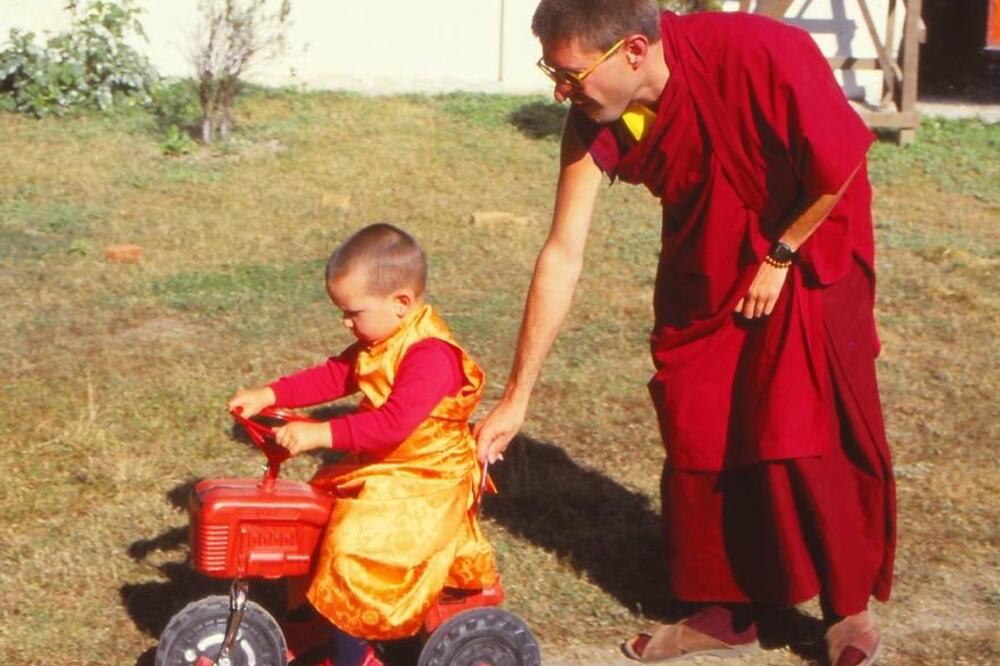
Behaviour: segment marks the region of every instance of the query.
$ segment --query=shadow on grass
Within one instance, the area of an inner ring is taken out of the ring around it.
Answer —
[[[509,122],[530,138],[537,139],[560,136],[567,111],[566,107],[550,102],[531,102],[520,107],[509,115]]]
[[[661,515],[649,497],[625,487],[597,471],[579,466],[557,445],[518,436],[507,450],[504,462],[490,470],[500,494],[487,496],[484,502],[484,515],[502,525],[509,531],[557,555],[626,607],[660,621],[674,622],[695,610],[691,605],[672,599],[670,595]],[[815,662],[821,657],[824,627],[822,622],[794,608],[784,609],[760,608],[756,612],[762,645],[767,649],[787,648],[805,660]]]
[[[652,616],[666,618],[678,617],[679,607],[669,598],[664,543],[660,515],[646,495],[626,488],[597,471],[579,466],[559,446],[518,436],[507,450],[504,462],[490,469],[500,493],[484,500],[484,515],[498,522],[511,532],[559,556],[628,608]]]

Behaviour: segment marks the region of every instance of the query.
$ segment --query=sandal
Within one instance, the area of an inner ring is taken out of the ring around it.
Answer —
[[[830,666],[870,666],[875,663],[881,647],[881,636],[874,624],[873,615],[867,610],[860,613],[844,618],[829,628],[825,636]]]
[[[620,648],[624,655],[633,660],[645,663],[664,663],[681,661],[703,656],[709,656],[722,658],[733,657],[741,657],[756,652],[759,648],[755,629],[750,629],[750,640],[736,644],[727,643],[710,635],[694,629],[687,625],[688,620],[682,620],[675,624],[659,625],[648,633],[639,633],[621,644]]]

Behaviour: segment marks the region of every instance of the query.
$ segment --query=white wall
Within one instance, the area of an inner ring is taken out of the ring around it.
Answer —
[[[464,90],[523,92],[547,90],[547,79],[533,66],[541,51],[530,31],[530,17],[538,0],[393,0],[381,3],[352,0],[292,0],[287,50],[280,56],[255,68],[249,79],[270,84],[300,83],[319,88],[345,88],[367,92],[390,92]],[[145,11],[141,19],[150,42],[138,45],[165,75],[189,75],[193,38],[200,21],[197,0],[138,0]],[[39,32],[63,30],[68,24],[68,14],[62,10],[67,0],[0,0],[0,40],[5,42],[10,26]]]
[[[249,79],[270,84],[303,83],[314,88],[338,88],[369,92],[418,92],[456,90],[507,92],[548,92],[548,80],[533,66],[541,51],[530,31],[530,19],[538,0],[392,0],[379,3],[354,0],[293,0],[287,50],[282,55],[255,68]],[[188,56],[199,21],[198,0],[138,0],[145,10],[142,20],[150,42],[138,45],[165,75],[191,75]],[[876,56],[855,0],[795,0],[786,19],[809,30],[826,55]],[[5,40],[10,26],[41,32],[57,31],[67,26],[66,0],[0,0],[0,40]],[[881,95],[881,72],[847,73],[841,79],[849,96],[875,102]],[[885,31],[888,0],[868,0],[879,31]],[[738,6],[737,0],[726,0],[724,7],[730,11]],[[902,29],[902,2],[900,2],[898,37]]]

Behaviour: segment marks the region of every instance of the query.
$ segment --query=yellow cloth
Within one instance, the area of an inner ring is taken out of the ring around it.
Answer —
[[[320,470],[311,483],[337,495],[307,596],[315,608],[343,631],[367,639],[394,639],[418,634],[423,618],[445,586],[473,589],[495,584],[496,576],[491,550],[471,510],[481,476],[468,421],[481,397],[485,380],[482,370],[455,342],[443,320],[427,305],[421,305],[408,315],[398,331],[360,351],[355,366],[355,379],[363,397],[360,409],[376,409],[388,399],[401,360],[409,346],[428,338],[440,338],[461,352],[464,383],[458,395],[444,398],[405,441],[381,457],[353,456]]]
[[[631,137],[637,142],[641,141],[652,127],[656,114],[653,110],[639,103],[632,103],[626,110],[621,119],[622,123],[625,127]]]

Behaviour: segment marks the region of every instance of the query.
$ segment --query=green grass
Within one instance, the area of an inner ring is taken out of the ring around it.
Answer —
[[[996,124],[985,124],[977,120],[946,120],[932,117],[923,120],[919,132],[919,140],[902,151],[888,142],[876,144],[871,153],[871,171],[873,182],[885,185],[893,185],[913,176],[915,171],[930,178],[939,190],[964,194],[987,204],[1000,205],[1000,160],[996,159],[1000,151],[1000,127]]]
[[[155,120],[133,113],[117,118],[87,116],[39,121],[0,115],[0,429],[7,459],[0,497],[0,661],[12,664],[146,664],[169,614],[211,587],[186,566],[184,496],[194,478],[259,474],[260,455],[234,440],[223,405],[230,392],[321,360],[350,342],[323,290],[323,261],[341,239],[364,224],[385,219],[416,234],[430,255],[430,297],[489,375],[487,403],[497,398],[507,373],[534,258],[547,233],[558,155],[556,135],[565,111],[542,98],[477,95],[370,97],[255,88],[240,100],[238,137],[227,150],[164,159]],[[879,365],[889,433],[902,469],[921,471],[900,476],[901,541],[897,601],[880,612],[889,626],[889,664],[937,663],[946,658],[986,664],[999,648],[983,627],[996,619],[995,507],[1000,485],[994,459],[1000,432],[993,414],[1000,373],[995,337],[1000,315],[996,221],[1000,218],[999,125],[928,121],[908,149],[881,142],[871,151],[879,251],[879,316],[884,349]],[[581,644],[583,653],[616,640],[669,610],[658,548],[658,472],[663,456],[646,392],[652,283],[659,241],[659,207],[645,191],[619,184],[603,190],[573,311],[544,369],[522,440],[498,471],[502,494],[488,503],[486,529],[497,550],[512,609],[524,615],[543,641],[548,659]],[[140,264],[116,265],[103,261],[106,244],[138,242],[146,252]],[[526,221],[494,227],[473,226],[470,215],[483,210],[504,210]],[[289,464],[288,475],[306,479],[317,463],[309,457]],[[802,663],[791,652],[769,650],[759,663]],[[920,617],[969,617],[930,632]],[[350,196],[349,207],[325,205],[326,195]],[[252,594],[273,601],[275,588],[262,586]]]
[[[33,201],[26,197],[15,197],[0,205],[0,231],[5,241],[0,247],[0,259],[19,257],[43,258],[48,255],[86,254],[88,241],[94,221],[103,213],[99,207],[81,206],[69,201]]]

